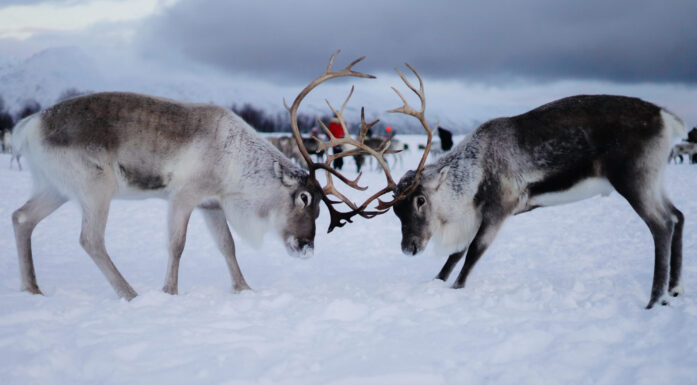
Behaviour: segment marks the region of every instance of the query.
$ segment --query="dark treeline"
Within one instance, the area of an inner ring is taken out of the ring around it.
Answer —
[[[267,133],[276,132],[290,132],[290,127],[289,114],[286,112],[279,112],[275,114],[268,113],[262,109],[254,106],[248,102],[240,106],[233,103],[230,109],[258,131]],[[317,117],[304,114],[298,114],[298,122],[301,132],[309,132],[313,127],[318,125],[316,122]],[[321,117],[323,121],[328,122],[329,117]]]
[[[240,106],[232,104],[231,110],[247,122],[250,126],[254,127],[257,131],[266,133],[281,132],[290,132],[290,118],[288,112],[281,112],[274,114],[268,113],[262,109],[254,106],[249,103],[246,103]],[[313,128],[321,132],[321,128],[317,121],[319,120],[327,126],[332,116],[328,115],[319,116],[307,114],[299,113],[297,119],[300,132],[307,134],[314,131]],[[349,132],[354,135],[359,133],[360,127],[360,123],[348,123]],[[385,125],[378,123],[372,130],[384,130]]]
[[[16,114],[12,115],[5,104],[4,99],[0,95],[0,135],[6,131],[11,130],[18,121],[40,110],[41,106],[37,101],[32,99],[25,102],[18,112]]]
[[[4,99],[0,96],[0,134],[6,130],[10,130],[14,124],[14,120],[10,113],[6,109]]]

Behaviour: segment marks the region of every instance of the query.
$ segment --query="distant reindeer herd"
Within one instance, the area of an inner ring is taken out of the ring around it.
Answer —
[[[173,295],[178,293],[178,270],[191,212],[199,210],[227,264],[235,291],[249,289],[237,262],[231,227],[242,237],[259,242],[266,231],[279,235],[291,255],[310,257],[314,251],[315,225],[322,202],[330,216],[329,232],[350,222],[357,215],[368,219],[392,210],[401,223],[403,253],[420,254],[431,239],[448,258],[436,278],[446,281],[456,264],[464,257],[463,265],[452,287],[463,288],[469,273],[493,241],[506,218],[539,208],[617,192],[624,197],[649,229],[654,241],[654,274],[648,307],[668,304],[668,297],[681,295],[683,213],[669,200],[663,185],[667,159],[696,155],[695,145],[672,145],[687,134],[684,122],[670,111],[636,98],[605,95],[579,95],[557,100],[517,116],[493,119],[481,125],[454,147],[450,133],[428,122],[425,115],[426,97],[422,78],[416,70],[407,64],[419,83],[416,87],[397,69],[405,85],[419,98],[420,107],[411,107],[399,90],[393,88],[403,105],[390,111],[417,118],[428,138],[418,165],[395,182],[386,155],[398,156],[407,147],[395,138],[369,138],[367,134],[377,121],[367,123],[362,109],[359,133],[351,137],[343,114],[354,88],[339,109],[326,104],[340,123],[345,135],[334,135],[321,120],[317,120],[326,137],[303,137],[297,124],[298,110],[305,97],[322,82],[339,77],[375,78],[368,74],[352,70],[362,57],[337,72],[332,69],[337,52],[332,56],[324,73],[308,84],[287,107],[293,136],[264,138],[230,110],[210,105],[188,103],[132,93],[100,93],[72,98],[22,120],[16,126],[12,140],[13,153],[22,154],[34,177],[34,190],[29,200],[12,215],[23,291],[41,294],[35,274],[30,236],[38,223],[70,199],[82,209],[82,227],[79,242],[120,296],[129,300],[137,295],[112,262],[105,245],[104,234],[111,199],[159,197],[168,201],[169,257],[163,290]],[[358,178],[352,180],[331,166],[335,160],[346,157],[375,161],[385,178],[385,186],[358,205],[339,190],[338,184],[365,191]],[[429,153],[439,153],[434,162],[426,164]],[[325,173],[324,185],[317,179],[317,172]],[[440,144],[433,141],[435,131],[440,134]]]

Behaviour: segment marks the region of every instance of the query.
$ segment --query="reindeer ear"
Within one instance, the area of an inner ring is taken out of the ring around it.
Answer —
[[[431,180],[427,183],[427,187],[431,188],[434,190],[438,190],[441,186],[446,180],[448,172],[450,167],[448,166],[444,166],[444,167],[440,169],[436,175],[432,175]]]
[[[439,171],[438,180],[438,185],[435,189],[439,189],[442,184],[446,181],[447,175],[450,167],[449,166],[445,166]]]
[[[288,187],[295,187],[298,183],[296,179],[284,172],[282,167],[278,161],[274,161],[273,166],[273,170],[274,174],[277,178],[281,179],[282,184]]]
[[[275,161],[273,163],[273,168],[274,176],[278,178],[282,178],[283,175],[282,168],[279,162]]]

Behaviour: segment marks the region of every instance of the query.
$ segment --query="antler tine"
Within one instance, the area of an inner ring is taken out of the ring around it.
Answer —
[[[318,117],[317,121],[320,126],[329,139],[334,138],[333,134],[331,132],[325,124]],[[318,139],[321,151],[322,150],[326,150],[327,148],[323,145],[329,142],[322,141]]]
[[[380,121],[378,119],[370,123],[366,123],[365,119],[364,108],[363,106],[361,109],[361,128],[359,136],[359,142],[364,143],[365,138],[369,129]]]
[[[355,87],[355,86],[352,85],[351,89],[342,106],[339,113],[343,115],[344,110],[354,91]],[[328,100],[327,103],[329,103]]]
[[[330,223],[328,228],[328,232],[331,232],[334,228],[339,227],[343,227],[347,223],[352,223],[352,219],[356,214],[357,210],[356,209],[346,212],[341,212],[335,209],[333,205],[330,200],[323,194],[322,199],[329,210],[330,216]]]
[[[400,107],[390,110],[386,112],[393,113],[402,113],[410,115],[414,115],[419,113],[413,109],[408,103],[402,93],[394,87],[390,88],[399,96],[403,103],[404,104]]]
[[[425,99],[423,81],[420,75],[412,66],[407,63],[405,64],[415,75],[419,81],[419,90],[417,91],[415,87],[409,82],[399,69],[396,69],[400,77],[411,90],[420,97],[422,103],[422,107],[421,112],[425,112]]]
[[[338,159],[340,154],[334,154],[327,157],[332,159],[327,161],[327,163],[319,163],[315,164],[317,168],[320,168],[332,174],[337,177],[345,184],[349,186],[358,190],[363,191],[367,190],[367,187],[363,187],[358,185],[362,172],[355,178],[357,179],[352,180],[344,176],[336,170],[331,167],[331,161]],[[329,183],[329,177],[328,180]]]
[[[357,206],[347,197],[337,190],[333,183],[332,182],[328,182],[324,189],[323,188],[325,195],[333,195],[340,199],[340,200],[348,205],[352,210],[356,210]]]
[[[343,117],[343,112],[354,91],[354,86],[352,86],[350,91],[341,108],[339,112],[334,109],[329,100],[325,99],[325,101],[334,115],[336,116],[340,123],[345,137],[349,137],[349,133],[347,128],[346,123]]]
[[[412,71],[419,81],[419,87],[418,89],[411,84],[403,73],[397,68],[395,69],[399,76],[409,89],[411,89],[419,98],[421,103],[421,107],[419,111],[410,106],[406,99],[398,89],[391,87],[403,102],[403,106],[387,111],[391,113],[401,113],[415,117],[420,121],[427,134],[427,144],[416,171],[414,181],[411,185],[406,187],[402,192],[391,201],[385,202],[378,199],[377,210],[386,210],[405,197],[414,189],[419,180],[430,150],[432,141],[433,132],[438,126],[437,122],[433,130],[429,126],[425,118],[425,113],[426,101],[424,89],[423,80],[419,73],[409,64],[404,64]]]
[[[346,69],[351,70],[352,67],[356,64],[365,59],[366,56],[362,56],[362,57],[356,59],[347,66]]]
[[[335,57],[341,52],[340,48],[339,50],[335,51],[331,56],[328,63],[327,68],[325,71],[325,75],[327,73],[330,73],[332,68]]]
[[[356,215],[366,218],[370,218],[387,212],[387,210],[370,211],[366,211],[367,203],[373,200],[372,198],[363,205],[347,212],[341,212],[335,209],[331,203],[332,201],[323,197],[323,200],[327,206],[330,212],[330,223],[328,232],[330,232],[337,227],[342,227],[347,223],[353,223],[352,218]],[[380,191],[381,195],[390,191],[386,188]]]
[[[331,56],[326,70],[325,73],[330,73],[332,68],[335,57],[342,51],[340,49],[335,52]],[[351,68],[359,62],[365,59],[366,56],[363,56],[356,59],[352,62],[346,67],[345,66],[345,70],[352,71]],[[370,75],[371,76],[374,78],[374,76]]]
[[[419,178],[425,164],[427,158],[430,151],[432,140],[432,133],[434,132],[427,129],[428,133],[427,143],[425,148],[424,153],[417,168],[416,175],[417,178]],[[437,121],[435,125],[433,130],[436,130],[439,125],[439,121]]]

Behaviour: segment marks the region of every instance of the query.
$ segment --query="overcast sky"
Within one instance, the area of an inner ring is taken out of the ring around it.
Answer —
[[[445,78],[492,78],[521,76],[544,80],[574,78],[612,80],[623,82],[663,81],[697,83],[697,1],[607,0],[564,1],[552,0],[502,1],[480,0],[458,1],[399,1],[356,0],[348,2],[318,1],[248,1],[203,0],[181,2],[150,21],[144,29],[146,47],[158,47],[155,52],[175,52],[231,70],[279,74],[283,76],[307,76],[313,68],[312,64],[324,61],[328,52],[340,47],[350,56],[367,55],[370,60],[366,66],[387,71],[406,60],[425,74]]]
[[[692,89],[697,88],[697,0],[593,0],[577,1],[539,0],[400,1],[396,0],[310,1],[269,0],[261,1],[197,0],[0,0],[0,55],[27,56],[46,47],[65,45],[78,45],[92,51],[100,49],[125,49],[136,56],[177,66],[196,62],[235,75],[243,74],[287,85],[305,83],[324,69],[329,54],[341,48],[345,59],[367,55],[361,70],[378,74],[388,72],[405,62],[412,64],[428,79],[441,82],[474,82],[495,87],[522,81],[536,86],[557,82],[605,82],[622,85],[668,85]]]

